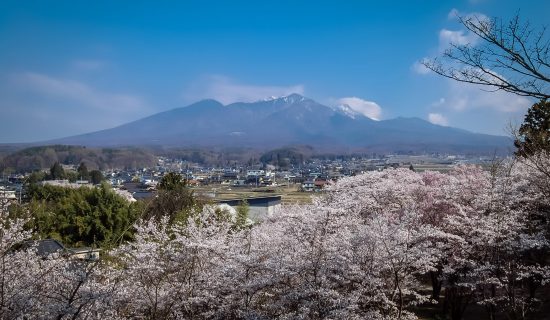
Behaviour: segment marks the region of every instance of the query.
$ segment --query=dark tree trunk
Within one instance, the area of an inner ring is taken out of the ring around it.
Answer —
[[[465,295],[459,288],[455,287],[445,289],[445,299],[443,311],[446,315],[449,311],[452,320],[461,320],[468,304],[470,297]]]
[[[440,278],[442,272],[442,268],[438,267],[436,271],[431,271],[429,272],[431,280],[432,290],[432,299],[439,303],[442,286],[442,282]]]

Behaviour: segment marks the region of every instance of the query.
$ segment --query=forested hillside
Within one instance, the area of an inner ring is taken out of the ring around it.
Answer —
[[[91,169],[98,169],[103,170],[113,168],[135,168],[154,165],[156,161],[153,154],[142,149],[134,148],[91,148],[80,146],[53,145],[47,146],[30,147],[5,156],[0,162],[0,170],[8,168],[15,171],[31,171],[51,168],[50,167],[57,162],[68,165],[77,165],[83,162]]]

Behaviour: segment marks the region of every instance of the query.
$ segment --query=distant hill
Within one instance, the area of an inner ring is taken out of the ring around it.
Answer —
[[[152,166],[156,164],[156,157],[151,153],[141,149],[135,148],[92,148],[81,146],[53,145],[46,146],[32,147],[20,150],[5,156],[0,162],[0,170],[7,168],[11,168],[17,171],[32,171],[50,168],[56,161],[68,165],[77,165],[83,161],[89,169],[129,168],[140,168],[148,166]]]
[[[0,161],[2,161],[2,159],[8,155],[17,151],[21,149],[23,149],[24,148],[20,146],[7,144],[8,145],[0,145]]]
[[[272,150],[263,153],[259,159],[260,163],[275,165],[279,167],[285,168],[291,165],[297,165],[301,164],[308,159],[315,153],[312,147],[306,146],[292,146],[288,147],[285,147]]]
[[[312,100],[296,94],[285,97],[250,103],[234,103],[225,106],[214,100],[204,100],[183,108],[179,108],[157,114],[110,129],[54,140],[49,143],[94,146],[128,146],[207,147],[236,147],[257,148],[266,150],[291,145],[311,145],[317,150],[341,151],[359,149],[370,152],[391,152],[414,153],[437,152],[485,154],[507,153],[512,145],[510,139],[505,137],[474,133],[455,128],[436,125],[418,118],[401,118],[379,121],[374,120],[352,110],[346,105],[333,108],[318,103]]]

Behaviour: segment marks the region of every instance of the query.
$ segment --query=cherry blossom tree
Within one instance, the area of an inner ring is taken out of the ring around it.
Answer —
[[[73,319],[103,318],[225,319],[295,318],[310,319],[416,319],[416,308],[429,303],[441,304],[443,316],[461,320],[466,309],[475,304],[485,308],[491,320],[505,315],[513,320],[533,317],[537,309],[544,301],[541,295],[550,283],[550,270],[548,264],[549,204],[545,174],[521,161],[509,161],[487,170],[474,166],[457,166],[448,173],[428,172],[420,173],[405,169],[391,169],[345,178],[327,187],[326,193],[306,205],[283,206],[278,212],[259,223],[242,223],[235,214],[209,206],[185,220],[169,223],[168,217],[137,222],[135,240],[103,254],[100,262],[79,261],[59,255],[40,257],[33,248],[14,250],[18,245],[33,236],[23,228],[26,222],[1,216],[0,318]],[[431,283],[432,291],[424,290]]]
[[[114,307],[110,302],[110,296],[116,287],[105,273],[97,262],[79,261],[66,257],[63,252],[53,254],[46,256],[38,254],[37,248],[28,241],[32,234],[24,229],[26,220],[11,219],[4,215],[0,219],[0,252],[1,256],[0,271],[0,319],[7,319],[68,319],[101,318],[110,314]]]

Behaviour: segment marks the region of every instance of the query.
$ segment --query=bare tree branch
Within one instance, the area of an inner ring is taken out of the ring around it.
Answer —
[[[451,43],[450,48],[443,53],[442,57],[424,60],[422,64],[437,74],[461,82],[493,87],[495,89],[543,100],[550,99],[550,41],[547,37],[545,26],[536,34],[528,22],[522,22],[518,14],[507,23],[495,18],[489,20],[474,16],[458,16],[459,22],[470,32],[474,34],[482,41],[480,45]]]

